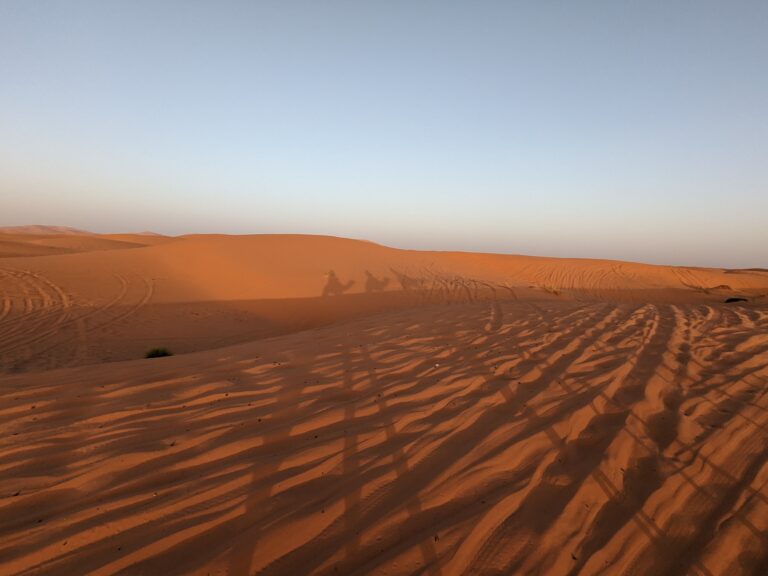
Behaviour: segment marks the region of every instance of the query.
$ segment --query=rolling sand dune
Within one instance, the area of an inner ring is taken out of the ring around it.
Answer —
[[[48,235],[91,235],[91,233],[86,231],[70,227],[62,226],[40,225],[26,225],[22,226],[10,226],[0,227],[0,234],[15,234]]]
[[[0,371],[13,372],[139,358],[150,346],[168,346],[179,352],[191,352],[309,328],[367,314],[437,302],[468,301],[492,297],[499,299],[550,299],[617,302],[720,303],[728,297],[747,297],[753,305],[766,301],[768,273],[761,271],[733,271],[655,266],[598,260],[578,260],[458,253],[421,252],[397,250],[367,242],[328,237],[296,236],[194,236],[175,238],[136,235],[27,237],[26,247],[46,238],[45,249],[68,249],[74,253],[0,259]]]
[[[7,233],[0,233],[0,258],[50,255],[141,247],[158,244],[168,240],[165,236],[150,236],[138,234],[80,235],[73,233],[59,234],[51,232],[47,233]]]
[[[618,262],[395,250],[363,241],[303,236],[196,236],[138,240],[98,237],[86,252],[0,258],[0,483],[0,574],[643,574],[768,574],[768,272],[665,267]],[[149,361],[140,357],[152,345],[192,353]]]

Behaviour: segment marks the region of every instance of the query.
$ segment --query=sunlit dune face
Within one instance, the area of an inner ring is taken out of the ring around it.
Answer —
[[[0,286],[3,290],[5,344],[0,346],[0,364],[5,371],[21,371],[138,358],[151,348],[167,344],[180,354],[313,327],[389,310],[455,302],[498,300],[562,300],[632,302],[717,303],[736,296],[758,303],[767,291],[768,275],[760,270],[728,270],[666,267],[601,260],[576,260],[463,253],[402,251],[370,243],[331,237],[260,235],[237,237],[219,235],[170,238],[141,235],[78,235],[8,234],[0,243],[17,254],[0,259]],[[44,255],[30,257],[28,250]]]
[[[0,394],[5,471],[1,546],[7,570],[188,573],[343,573],[408,574],[421,570],[454,575],[472,570],[566,574],[575,568],[583,572],[686,573],[697,565],[717,574],[752,574],[766,551],[758,528],[766,519],[762,485],[766,446],[760,435],[768,360],[768,310],[715,304],[621,304],[554,299],[459,301],[388,313],[296,334],[203,353],[8,377]]]
[[[56,253],[0,257],[0,428],[7,432],[0,440],[0,555],[4,572],[345,574],[584,573],[672,573],[753,574],[764,563],[765,461],[763,398],[768,370],[768,275],[765,271],[676,268],[609,261],[407,251],[341,238],[302,236],[198,236],[142,240],[140,235],[8,235],[11,248],[41,247]]]

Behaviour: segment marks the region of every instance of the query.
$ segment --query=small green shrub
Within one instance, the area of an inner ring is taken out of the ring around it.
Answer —
[[[158,348],[154,348],[150,350],[145,354],[145,358],[154,358],[172,356],[172,352],[166,348],[160,347]]]

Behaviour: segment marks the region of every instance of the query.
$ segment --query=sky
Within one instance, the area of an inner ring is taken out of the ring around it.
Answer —
[[[622,259],[654,263],[733,267],[768,266],[768,2],[652,1],[340,1],[0,0],[0,225],[58,224],[102,232],[153,230],[162,233],[308,233],[363,238],[396,247]]]

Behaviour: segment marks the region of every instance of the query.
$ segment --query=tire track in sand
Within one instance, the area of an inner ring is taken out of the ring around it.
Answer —
[[[122,275],[114,273],[113,277],[117,280],[120,286],[118,294],[105,305],[94,309],[80,315],[68,322],[66,326],[75,328],[75,337],[71,340],[66,340],[52,343],[42,349],[38,350],[29,358],[28,362],[59,349],[69,349],[69,362],[62,361],[56,364],[63,366],[80,362],[87,358],[87,347],[90,335],[125,320],[143,308],[151,299],[154,293],[154,284],[144,277],[137,275],[141,282],[141,296],[137,302],[129,306],[128,310],[119,313],[115,316],[103,320],[99,319],[114,308],[123,304],[127,298],[131,283]],[[48,336],[53,336],[56,332],[51,332]],[[94,325],[89,323],[95,321]]]
[[[51,357],[47,359],[49,364],[52,357],[54,366],[64,366],[85,361],[89,335],[93,332],[126,319],[143,307],[152,297],[154,290],[153,283],[140,275],[142,290],[138,301],[127,310],[102,321],[97,320],[125,302],[131,284],[125,276],[116,273],[112,275],[118,285],[118,293],[104,305],[86,309],[78,314],[72,299],[57,285],[38,274],[26,273],[14,275],[24,280],[28,286],[34,284],[44,308],[51,310],[47,315],[37,317],[30,323],[28,314],[11,319],[12,328],[4,334],[5,338],[0,339],[0,353],[4,356],[14,355],[10,358],[11,366],[17,369],[32,365],[47,353]],[[21,324],[26,324],[25,328],[20,328]],[[71,329],[74,334],[66,334]],[[29,294],[29,289],[24,293]]]

